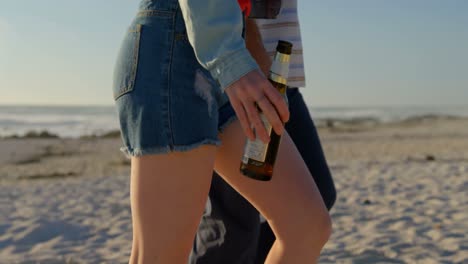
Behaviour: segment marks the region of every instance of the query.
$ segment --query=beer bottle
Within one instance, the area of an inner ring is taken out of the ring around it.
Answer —
[[[272,180],[271,179],[275,162],[281,139],[281,136],[275,133],[266,117],[261,111],[261,109],[257,106],[260,117],[270,137],[270,142],[266,144],[258,138],[254,140],[247,139],[240,168],[241,173],[246,176],[257,180],[266,181]],[[290,57],[292,49],[292,44],[288,42],[280,40],[278,43],[268,78],[271,83],[283,96],[287,103],[287,97],[286,93],[289,68]]]

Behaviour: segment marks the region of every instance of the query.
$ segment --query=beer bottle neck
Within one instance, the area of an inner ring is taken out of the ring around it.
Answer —
[[[269,77],[272,81],[286,85],[289,72],[290,55],[277,52],[272,63],[272,65],[270,69]]]

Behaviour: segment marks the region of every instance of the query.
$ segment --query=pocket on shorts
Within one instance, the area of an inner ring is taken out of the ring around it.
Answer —
[[[113,97],[115,101],[120,97],[134,90],[138,66],[140,49],[140,45],[142,26],[141,24],[137,24],[129,29],[126,34],[123,40],[119,51],[114,70],[113,91]]]

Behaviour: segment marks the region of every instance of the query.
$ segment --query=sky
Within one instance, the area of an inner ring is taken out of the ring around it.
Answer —
[[[468,105],[468,14],[468,1],[462,0],[320,0],[298,0],[305,59],[307,85],[302,91],[308,104],[314,106],[368,106],[391,105]],[[53,0],[0,0],[0,104],[107,105],[113,104],[111,92],[113,66],[122,37],[137,9],[139,0],[117,0],[107,1],[85,0],[75,1]]]

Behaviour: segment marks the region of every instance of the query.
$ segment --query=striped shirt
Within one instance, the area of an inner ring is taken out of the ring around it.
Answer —
[[[276,51],[276,47],[278,40],[283,40],[291,42],[293,44],[293,48],[291,56],[289,76],[288,79],[288,86],[293,87],[305,87],[305,76],[300,28],[297,9],[297,0],[282,0],[282,8],[276,19],[256,19],[263,41],[265,49],[272,58]]]

